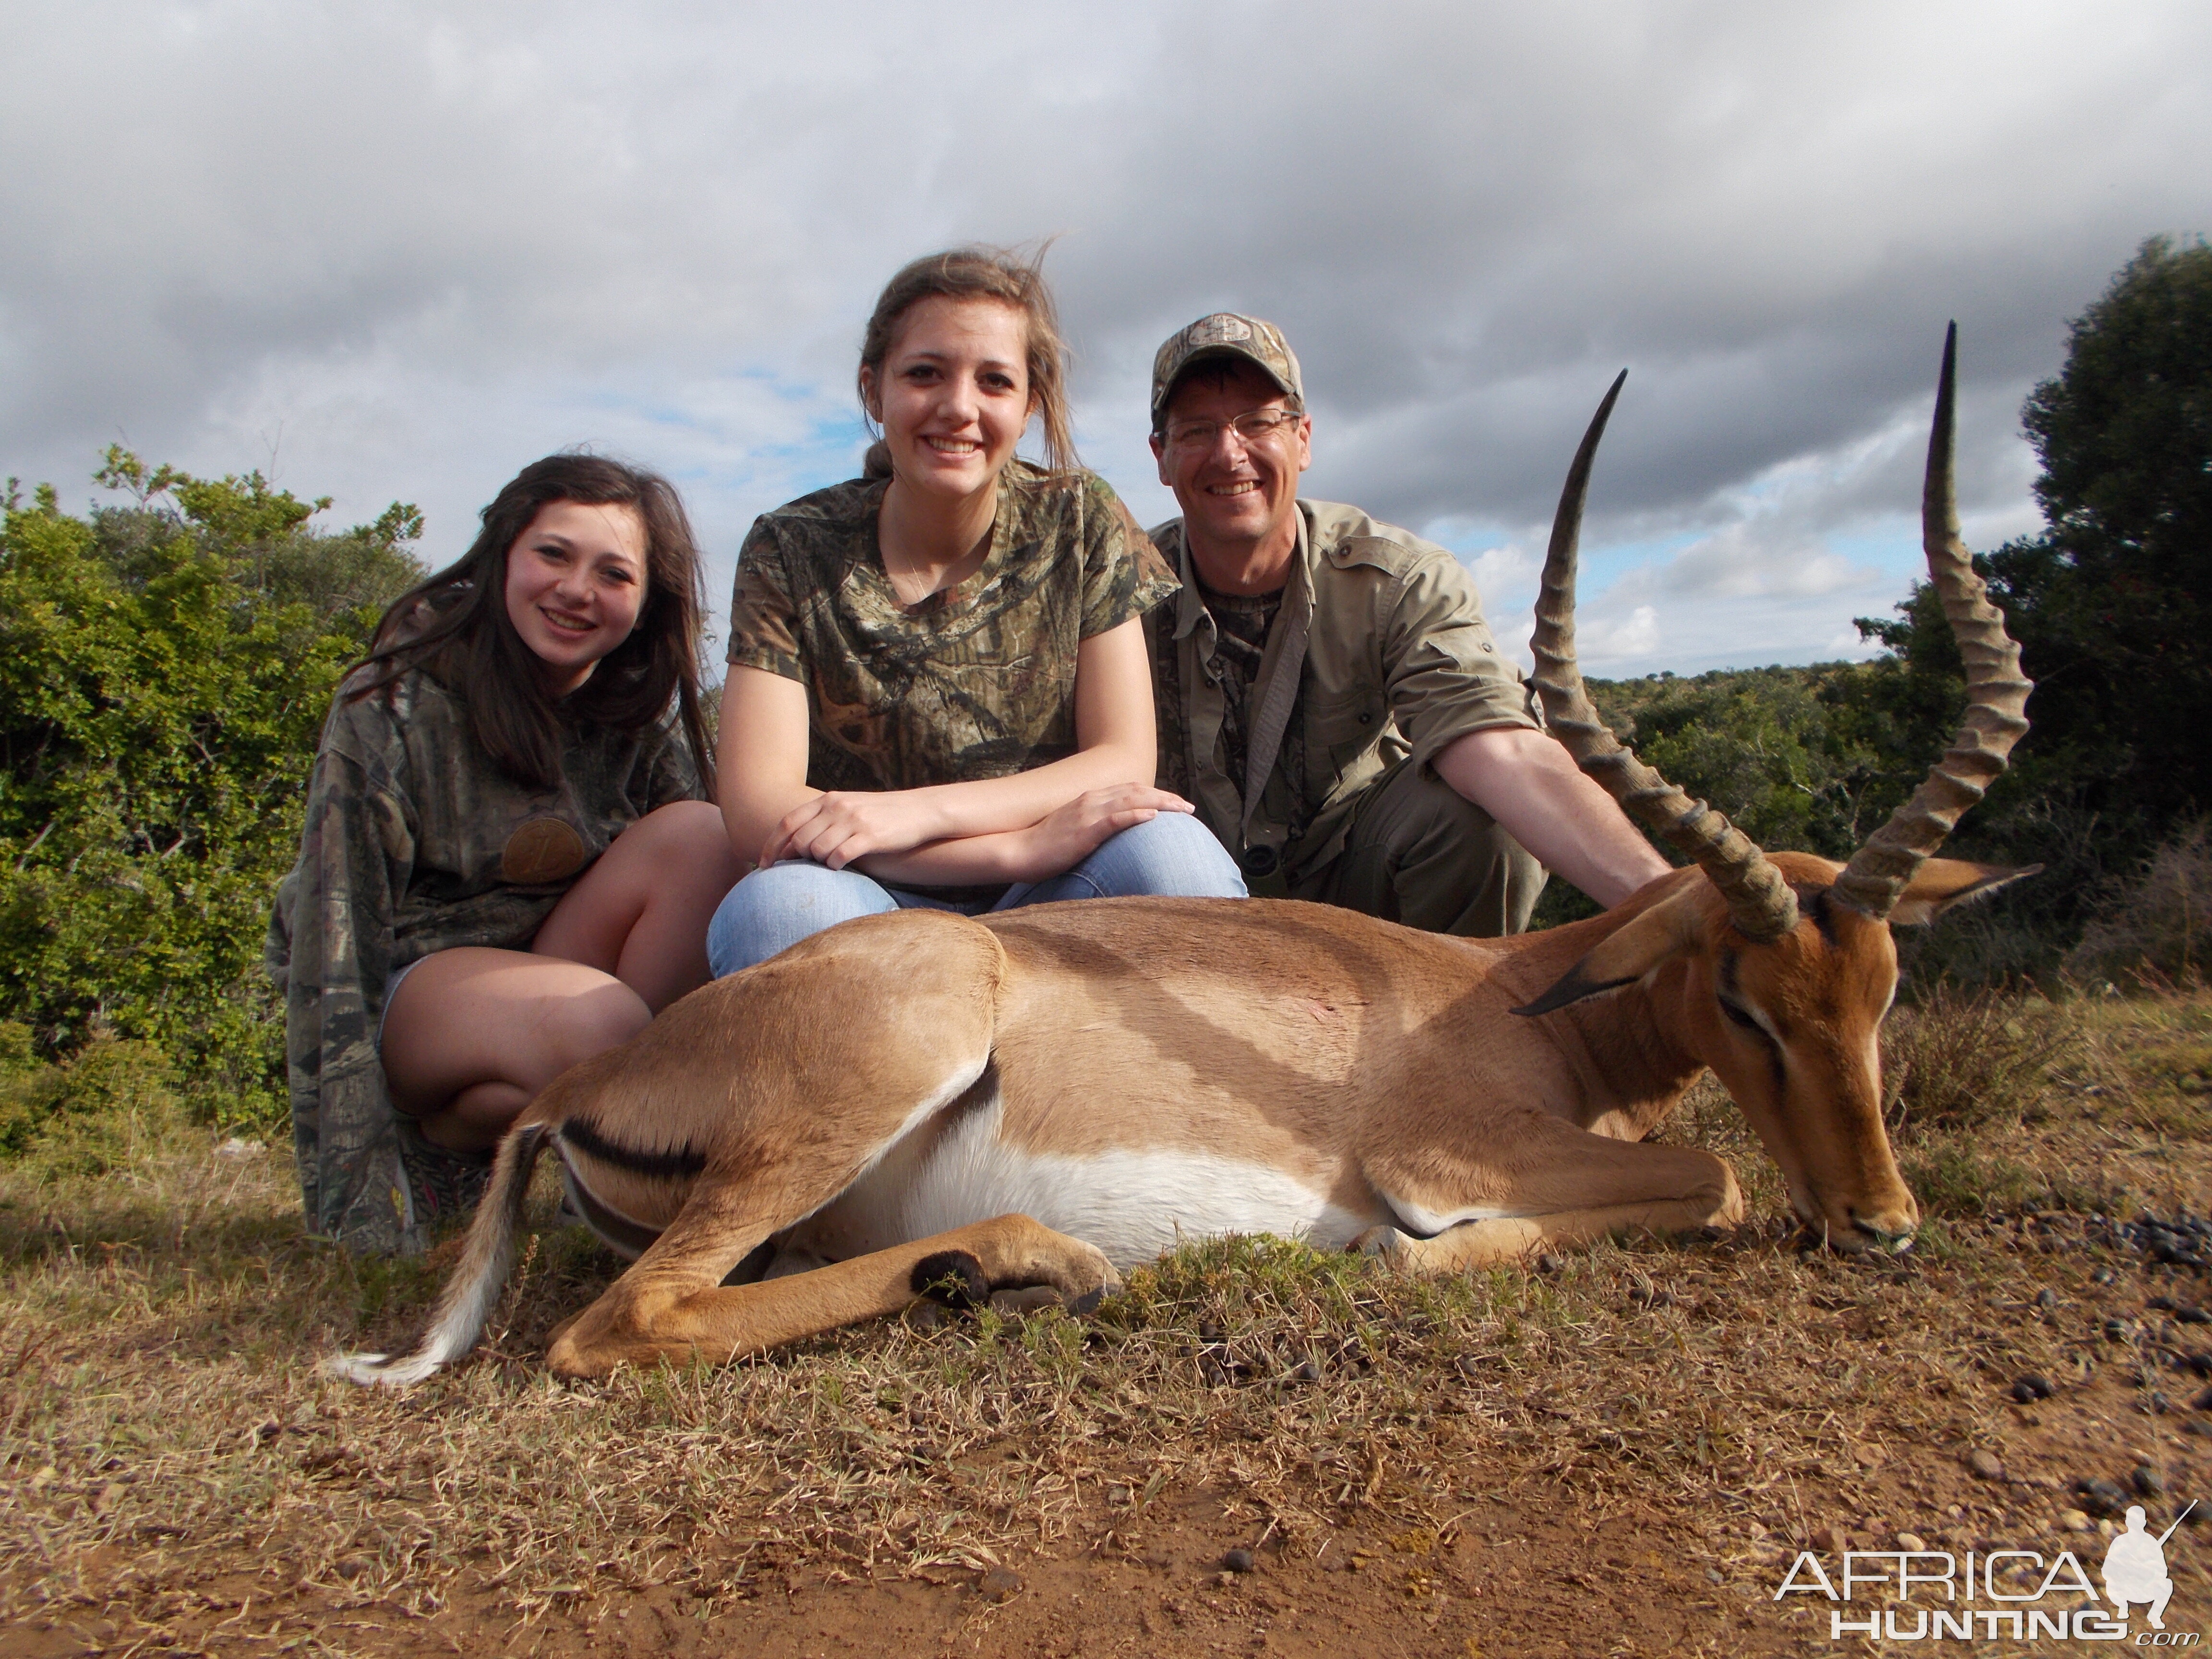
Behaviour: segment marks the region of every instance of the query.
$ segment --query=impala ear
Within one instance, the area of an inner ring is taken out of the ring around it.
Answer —
[[[1556,984],[1530,1004],[1510,1011],[1523,1017],[1541,1016],[1592,995],[1637,981],[1663,963],[1689,952],[1698,943],[1697,890],[1694,886],[1656,905],[1620,928],[1577,962]]]
[[[1928,925],[1954,905],[1984,896],[2013,882],[2036,874],[2044,867],[2040,865],[2011,867],[1990,866],[1955,860],[1929,859],[1919,868],[1887,918],[1893,926]]]

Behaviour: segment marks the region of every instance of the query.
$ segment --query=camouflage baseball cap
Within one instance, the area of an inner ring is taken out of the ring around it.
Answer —
[[[1261,369],[1289,397],[1304,404],[1299,364],[1279,327],[1259,319],[1226,313],[1210,314],[1183,328],[1164,343],[1155,357],[1152,392],[1152,422],[1156,432],[1164,422],[1167,401],[1179,376],[1194,362],[1204,358],[1224,356],[1243,359]]]

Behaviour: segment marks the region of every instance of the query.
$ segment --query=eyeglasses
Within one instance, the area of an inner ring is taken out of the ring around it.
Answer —
[[[1283,409],[1250,410],[1225,424],[1246,447],[1273,442],[1303,418],[1302,411]],[[1176,423],[1167,429],[1164,441],[1170,449],[1189,455],[1212,452],[1224,430],[1224,422],[1211,421],[1194,421]]]

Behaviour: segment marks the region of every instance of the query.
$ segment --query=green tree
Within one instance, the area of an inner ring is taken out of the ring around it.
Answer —
[[[255,474],[209,481],[143,464],[120,448],[109,451],[98,481],[134,499],[78,518],[61,512],[55,490],[42,485],[27,507],[11,482],[0,538],[0,1020],[21,1021],[49,1056],[107,1034],[148,1042],[174,1060],[202,1109],[222,1120],[264,1123],[282,1120],[281,1012],[258,965],[267,906],[296,846],[298,807],[323,716],[343,666],[362,651],[381,608],[419,574],[404,544],[421,531],[420,514],[397,503],[374,524],[326,535],[307,526],[328,501],[302,501]]]
[[[2141,851],[2179,820],[2212,805],[2212,250],[2200,241],[2185,247],[2153,237],[2072,327],[2067,362],[2058,377],[2037,387],[2023,408],[2023,422],[2042,463],[2036,489],[2048,527],[1977,560],[2023,647],[2024,665],[2039,687],[2028,709],[2033,726],[2006,793],[2015,805],[2039,798],[2099,819],[2103,835]],[[1861,622],[1908,663],[1950,666],[1956,659],[1939,612],[1921,587],[1895,622]]]

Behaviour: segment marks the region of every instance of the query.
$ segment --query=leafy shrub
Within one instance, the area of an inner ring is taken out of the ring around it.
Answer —
[[[0,1157],[27,1158],[55,1173],[98,1175],[128,1164],[147,1143],[165,1138],[183,1124],[183,1109],[174,1088],[176,1070],[168,1058],[148,1043],[106,1038],[95,1040],[60,1065],[41,1060],[33,1051],[29,1030],[18,1022],[0,1023]]]
[[[10,483],[0,540],[0,1018],[25,1026],[40,1058],[100,1055],[100,1075],[147,1053],[174,1063],[197,1115],[240,1126],[270,1127],[284,1117],[281,1009],[259,966],[268,903],[296,848],[300,804],[322,719],[343,666],[362,651],[381,606],[418,574],[402,542],[420,532],[420,514],[397,504],[373,525],[329,536],[305,527],[322,506],[272,489],[257,474],[212,482],[144,465],[112,448],[99,481],[134,498],[131,504],[65,515],[49,485],[26,507]],[[19,1112],[44,1084],[23,1073],[12,1109]]]

